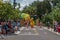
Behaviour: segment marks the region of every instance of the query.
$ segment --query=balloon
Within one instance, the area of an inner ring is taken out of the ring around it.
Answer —
[[[21,16],[21,18],[24,18],[26,20],[30,20],[30,15],[25,13],[22,13]]]
[[[25,14],[26,13],[22,13],[21,16],[21,18],[24,18]]]

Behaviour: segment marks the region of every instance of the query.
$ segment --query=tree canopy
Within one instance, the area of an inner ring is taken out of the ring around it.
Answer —
[[[44,1],[42,2],[38,1],[34,1],[33,3],[28,6],[25,7],[23,11],[23,12],[27,12],[32,15],[37,15],[40,19],[42,16],[43,15],[46,13],[46,9],[49,14],[51,11],[51,6],[49,2],[50,1]]]
[[[1,19],[7,20],[10,19],[15,19],[19,18],[20,13],[19,9],[15,9],[12,7],[14,6],[9,3],[4,2],[6,3],[4,3],[0,1],[0,15]]]

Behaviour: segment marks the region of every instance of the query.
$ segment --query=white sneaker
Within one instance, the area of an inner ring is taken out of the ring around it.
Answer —
[[[15,34],[19,34],[20,32],[21,31],[17,31],[16,33],[15,31]]]

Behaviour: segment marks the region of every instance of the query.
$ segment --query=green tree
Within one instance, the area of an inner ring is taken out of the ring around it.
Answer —
[[[34,1],[33,3],[28,6],[25,7],[23,11],[27,12],[32,15],[37,15],[40,19],[42,16],[43,15],[46,13],[46,9],[47,10],[49,14],[51,11],[51,6],[49,2],[50,1],[45,1],[41,2],[39,1]]]
[[[9,3],[4,3],[0,1],[0,15],[1,19],[8,20],[8,19],[12,19],[19,18],[19,17],[20,13],[19,15],[20,11],[18,9],[14,9],[12,5]]]
[[[60,0],[54,0],[50,1],[53,3],[53,6],[56,6],[58,2],[59,4],[60,2]]]

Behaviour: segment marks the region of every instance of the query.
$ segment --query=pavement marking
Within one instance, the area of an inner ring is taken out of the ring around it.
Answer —
[[[21,27],[20,30],[22,30],[26,27]]]
[[[47,32],[44,32],[44,34],[47,34]]]
[[[28,28],[26,28],[26,30],[31,30]]]
[[[19,34],[22,35],[40,35],[38,34]]]
[[[41,27],[39,30],[43,30]]]
[[[32,30],[37,30],[34,28],[32,28]]]
[[[39,34],[37,30],[34,30],[34,32]]]
[[[40,35],[38,34],[19,34],[22,35]]]
[[[32,29],[30,28],[22,27],[21,29],[20,27],[20,32],[15,33],[15,34],[22,35],[38,35],[39,34],[37,29],[35,28]],[[28,32],[27,34],[27,32],[23,34],[20,33],[24,30],[24,28],[25,28],[26,32],[27,30],[31,30],[35,32],[35,33]]]
[[[21,35],[38,35],[40,34],[36,33],[35,34],[30,32],[26,33],[26,32],[23,34],[18,34]]]
[[[38,30],[35,28],[31,29],[36,33],[38,33]]]
[[[19,32],[20,34],[25,27],[21,27]]]

